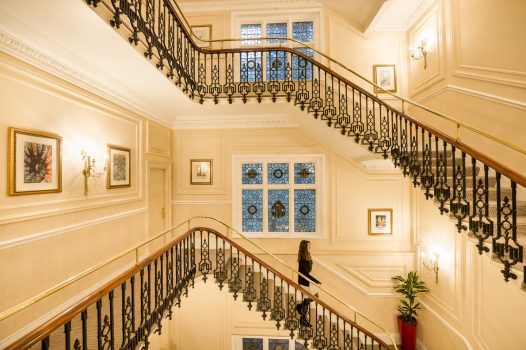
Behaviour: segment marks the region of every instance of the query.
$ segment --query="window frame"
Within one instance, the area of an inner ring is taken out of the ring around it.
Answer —
[[[288,238],[292,239],[303,238],[324,238],[326,235],[326,181],[325,156],[321,154],[288,154],[286,155],[237,155],[233,156],[232,167],[232,221],[235,229],[250,238]],[[316,228],[315,232],[295,232],[294,189],[316,189]],[[268,191],[274,189],[289,189],[289,206],[288,210],[289,220],[289,231],[285,232],[268,232]],[[261,189],[263,192],[263,232],[243,232],[242,209],[243,205],[242,200],[242,191],[245,189]],[[242,185],[242,165],[249,163],[263,163],[262,171],[263,183],[260,185]],[[268,184],[268,163],[289,163],[289,184]],[[294,184],[294,163],[315,163],[315,184]]]

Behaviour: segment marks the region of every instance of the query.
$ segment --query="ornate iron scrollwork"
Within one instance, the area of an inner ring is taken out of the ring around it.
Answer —
[[[206,282],[207,280],[207,275],[210,271],[212,268],[212,263],[210,259],[209,258],[209,246],[208,242],[206,238],[204,238],[201,242],[201,260],[199,264],[199,271],[202,273],[203,277],[203,281]]]
[[[297,319],[296,312],[296,303],[295,299],[293,295],[290,295],[288,301],[287,316],[285,320],[285,329],[289,330],[291,339],[295,338],[294,337],[294,331],[298,328],[299,324],[299,320]]]
[[[440,153],[438,157],[437,166],[437,172],[438,180],[436,185],[434,189],[434,195],[435,199],[440,203],[439,208],[441,215],[450,211],[445,207],[445,203],[449,200],[450,196],[450,188],[447,182],[447,171],[446,162],[444,158],[444,154]]]
[[[214,272],[214,276],[215,280],[219,285],[220,290],[222,290],[224,281],[226,280],[228,276],[224,261],[224,252],[223,247],[219,247],[217,251],[216,260],[216,268]]]
[[[321,350],[326,349],[327,343],[327,339],[325,336],[325,330],[324,326],[325,324],[323,315],[319,315],[317,316],[316,325],[316,334],[314,338],[313,337],[312,346],[316,349]]]
[[[271,319],[276,321],[276,326],[279,331],[281,325],[280,323],[285,317],[285,309],[283,308],[282,301],[282,288],[279,286],[275,286],[274,291],[274,305],[271,312]]]
[[[238,291],[241,290],[242,286],[242,282],[239,275],[239,258],[233,257],[232,256],[231,271],[231,277],[228,283],[229,288],[229,292],[233,293],[234,300],[237,300]]]
[[[261,281],[260,290],[260,297],[257,301],[257,306],[256,310],[262,312],[262,316],[263,320],[267,320],[266,319],[267,314],[265,313],[271,309],[271,301],[269,297],[268,296],[268,282],[267,278],[263,277]]]
[[[243,300],[244,302],[248,302],[248,309],[251,310],[252,306],[252,302],[256,300],[257,297],[256,292],[254,285],[254,275],[252,266],[245,266],[245,288],[243,291]]]

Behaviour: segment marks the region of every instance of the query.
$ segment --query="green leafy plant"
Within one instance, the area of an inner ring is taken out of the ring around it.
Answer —
[[[417,294],[430,291],[425,285],[425,282],[420,280],[416,272],[410,271],[406,278],[399,276],[392,277],[392,279],[401,282],[393,288],[405,298],[400,300],[402,304],[398,306],[398,310],[401,314],[401,320],[416,327],[416,322],[417,310],[421,308],[421,303],[414,301]]]

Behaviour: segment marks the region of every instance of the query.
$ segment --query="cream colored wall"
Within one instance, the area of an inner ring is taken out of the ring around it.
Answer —
[[[0,178],[0,310],[5,310],[124,250],[146,238],[148,209],[145,195],[147,191],[145,171],[147,162],[171,162],[170,130],[164,126],[147,121],[142,117],[35,68],[4,53],[0,53],[0,93],[2,100],[0,107],[0,144],[7,146],[8,127],[39,130],[62,135],[62,193],[7,196],[7,167],[2,167]],[[79,299],[87,290],[102,284],[132,262],[133,257],[126,257],[83,281],[64,290],[0,324],[0,347],[11,339],[20,336],[14,332],[23,326],[22,333],[35,327],[39,320],[36,315],[48,315],[72,298]],[[89,179],[89,194],[84,196],[81,149],[92,147],[100,164],[104,159],[107,143],[131,148],[131,187],[106,190],[106,176]],[[7,165],[7,147],[1,147],[0,164]]]
[[[525,75],[526,47],[517,44],[526,32],[526,26],[520,14],[526,12],[526,3],[518,1],[441,0],[408,31],[408,43],[414,48],[422,38],[427,38],[432,48],[428,58],[428,67],[424,70],[422,61],[409,60],[409,88],[412,98],[428,106],[522,147],[526,147],[526,84]],[[478,255],[474,241],[466,237],[466,233],[458,234],[452,222],[438,215],[437,207],[419,192],[416,196],[417,236],[424,250],[438,250],[440,254],[439,284],[435,284],[433,275],[422,272],[432,292],[423,298],[425,308],[421,313],[419,328],[419,339],[427,349],[522,349],[526,343],[525,333],[516,325],[522,323],[516,311],[526,308],[526,301],[518,281],[504,282],[500,272],[501,266],[491,261],[489,254]],[[462,132],[462,141],[512,168],[522,174],[526,169],[523,156],[467,132]],[[455,136],[455,126],[430,115],[412,110],[414,114],[443,131]]]
[[[461,1],[457,0],[439,0],[434,8],[423,16],[408,32],[408,45],[414,50],[423,38],[427,39],[429,49],[427,70],[423,68],[423,61],[409,60],[409,97],[453,118],[521,147],[526,148],[526,133],[517,131],[526,130],[526,73],[524,65],[526,58],[526,48],[522,45],[517,45],[526,32],[526,26],[520,14],[526,12],[526,3],[516,0],[498,1],[494,0],[481,2],[474,0]],[[479,150],[520,173],[525,171],[524,159],[519,153],[463,129],[461,133],[461,140]],[[428,123],[437,127],[451,135],[456,136],[455,124],[444,121],[430,114],[413,109],[411,113]]]

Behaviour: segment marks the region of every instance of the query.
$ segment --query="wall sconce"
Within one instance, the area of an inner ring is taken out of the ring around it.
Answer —
[[[88,195],[88,177],[100,177],[104,175],[106,171],[106,166],[101,170],[97,170],[95,167],[96,160],[90,155],[86,151],[82,150],[81,153],[84,164],[83,174],[84,178],[84,195]]]
[[[424,61],[424,69],[428,68],[427,67],[427,60],[428,48],[426,48],[427,40],[423,39],[422,39],[419,46],[417,47],[416,52],[415,54],[414,50],[411,54],[411,58],[415,59],[413,60],[418,60],[423,59]]]
[[[429,271],[431,271],[435,273],[435,283],[438,283],[438,278],[439,268],[438,264],[439,258],[439,254],[436,252],[434,252],[431,257],[430,255],[429,258],[423,251],[421,255],[422,259],[422,263],[425,269]]]

